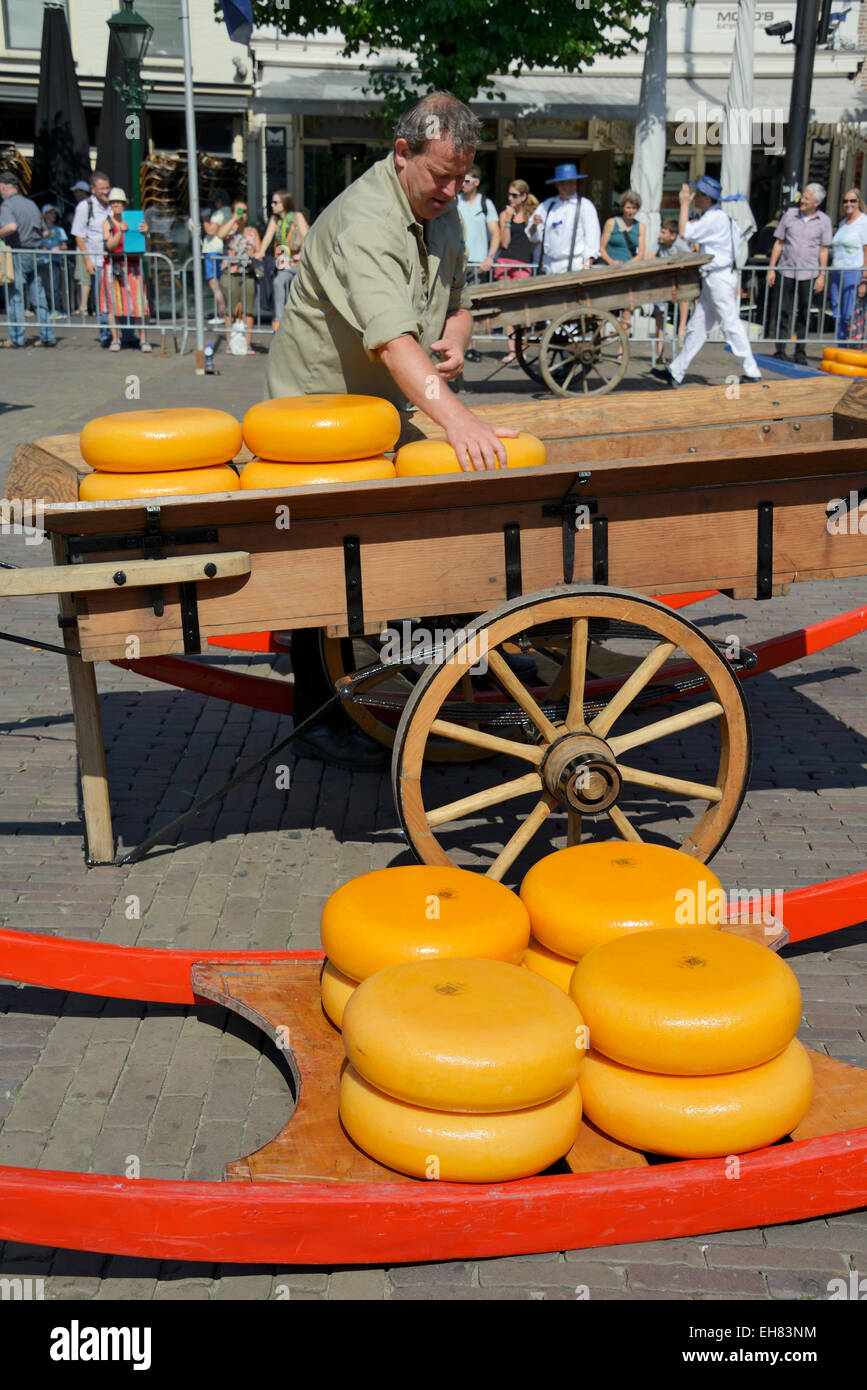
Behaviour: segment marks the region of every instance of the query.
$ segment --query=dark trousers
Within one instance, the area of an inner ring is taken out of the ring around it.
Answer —
[[[320,629],[295,629],[292,634],[291,658],[294,677],[294,721],[295,727],[312,714],[335,693],[323,662],[320,644]],[[350,727],[350,722],[339,704],[334,707],[322,721],[327,728],[344,730]],[[352,651],[350,642],[345,639],[342,643],[345,670],[351,670]]]
[[[782,276],[778,270],[778,276],[775,295],[773,300],[769,328],[770,336],[781,340],[777,344],[778,349],[785,348],[791,337],[790,326],[794,312],[794,335],[796,339],[796,352],[803,352],[808,330],[808,311],[813,283],[812,279],[795,280],[794,278]]]

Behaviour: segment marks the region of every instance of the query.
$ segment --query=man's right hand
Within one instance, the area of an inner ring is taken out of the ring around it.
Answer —
[[[95,268],[94,263],[89,256],[85,256],[85,268],[87,272],[91,276],[95,274]]]
[[[508,429],[494,429],[467,411],[470,419],[457,421],[447,429],[447,439],[455,451],[462,471],[480,471],[491,470],[506,466],[506,451],[501,439],[518,436],[519,431]]]
[[[776,276],[776,272],[772,269],[768,271],[767,280],[767,285],[769,289],[773,287],[775,282]]]

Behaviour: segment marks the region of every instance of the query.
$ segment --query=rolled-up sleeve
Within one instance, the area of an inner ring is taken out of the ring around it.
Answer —
[[[450,289],[447,313],[451,315],[461,309],[470,309],[472,305],[472,300],[469,288],[466,283],[466,246],[464,241],[462,250],[456,262]]]
[[[379,347],[407,333],[420,340],[422,327],[414,310],[405,272],[398,253],[343,233],[340,237],[329,268],[322,277],[323,288],[334,308],[361,336],[364,349],[372,359]]]

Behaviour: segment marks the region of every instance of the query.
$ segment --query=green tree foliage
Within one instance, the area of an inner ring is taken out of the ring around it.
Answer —
[[[252,0],[256,25],[277,27],[283,34],[304,37],[335,29],[344,35],[343,56],[362,55],[362,67],[371,75],[366,89],[384,100],[386,118],[393,116],[414,98],[434,89],[448,89],[465,101],[506,99],[495,83],[497,74],[517,75],[527,68],[552,68],[574,73],[591,64],[596,56],[617,57],[634,50],[642,36],[635,22],[655,8],[654,0],[519,0]],[[386,67],[376,62],[388,50],[397,50],[403,57],[388,56]]]

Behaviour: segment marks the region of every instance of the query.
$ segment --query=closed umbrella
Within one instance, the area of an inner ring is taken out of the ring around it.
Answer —
[[[666,0],[658,0],[650,18],[640,91],[638,119],[636,123],[630,185],[642,199],[641,219],[646,223],[646,247],[649,254],[656,248],[661,218],[661,207],[666,146],[667,7]]]
[[[131,188],[131,142],[127,137],[126,126],[127,108],[115,88],[115,79],[126,81],[126,75],[123,57],[115,42],[109,42],[101,112],[97,140],[97,168],[107,174],[111,183],[124,189],[130,198],[130,206],[136,208],[141,206],[141,190]]]
[[[756,223],[749,204],[750,179],[751,175],[754,42],[756,15],[756,0],[739,0],[735,40],[726,99],[725,137],[722,156],[721,181],[726,210],[741,230],[742,236],[747,240],[756,230]]]
[[[85,115],[77,82],[65,12],[60,6],[49,4],[44,9],[39,85],[36,112],[33,167],[29,195],[40,204],[46,197],[58,203],[63,200],[73,183],[90,175],[89,142]]]

